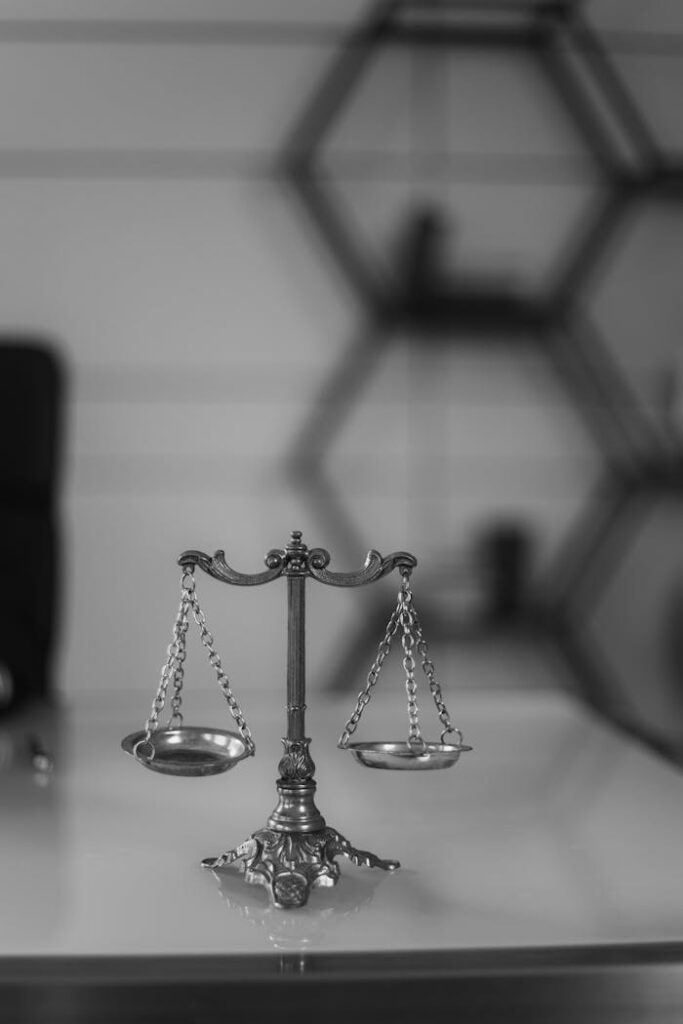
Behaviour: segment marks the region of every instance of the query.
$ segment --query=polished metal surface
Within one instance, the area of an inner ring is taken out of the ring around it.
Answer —
[[[177,729],[159,729],[148,738],[145,730],[132,733],[124,738],[121,744],[122,748],[146,768],[159,773],[180,776],[205,776],[219,774],[229,770],[250,754],[241,736],[228,731],[207,727],[184,727]]]
[[[381,769],[402,770],[427,770],[442,769],[454,766],[463,752],[470,751],[472,747],[462,744],[456,745],[425,742],[420,746],[404,741],[381,741],[349,743],[346,748],[351,752],[355,760],[366,767]]]

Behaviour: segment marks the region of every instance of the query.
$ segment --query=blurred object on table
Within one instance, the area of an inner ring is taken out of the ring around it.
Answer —
[[[52,348],[38,338],[7,336],[0,344],[0,714],[32,697],[46,695],[51,689],[52,656],[56,631],[59,568],[56,511],[63,380],[60,363]]]
[[[493,523],[482,535],[479,542],[484,571],[488,578],[488,617],[491,622],[499,624],[515,621],[524,610],[528,596],[528,583],[532,542],[530,530],[520,523],[510,522]]]
[[[2,843],[0,847],[0,876],[7,881],[7,888],[3,895],[0,919],[0,944],[16,948],[36,936],[41,943],[58,940],[69,905],[67,856],[68,852],[63,802],[65,729],[64,712],[54,704],[38,699],[25,699],[13,714],[0,722],[0,820],[2,824]]]

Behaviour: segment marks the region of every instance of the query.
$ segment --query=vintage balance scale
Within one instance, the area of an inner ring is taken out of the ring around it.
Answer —
[[[455,765],[462,752],[472,749],[463,743],[462,733],[451,722],[412,600],[410,576],[418,561],[408,552],[395,552],[384,558],[371,549],[361,570],[353,573],[329,571],[330,554],[322,548],[307,549],[299,531],[294,531],[286,548],[270,550],[265,559],[266,570],[255,574],[238,573],[227,564],[222,550],[211,556],[196,550],[185,551],[177,561],[182,568],[180,605],[160,682],[145,728],[124,738],[122,748],[148,769],[170,775],[203,776],[225,772],[256,752],[252,736],[223,668],[196,595],[194,573],[197,566],[219,581],[240,586],[259,586],[283,576],[287,579],[288,611],[287,690],[287,735],[283,740],[284,754],[279,763],[278,803],[265,825],[242,844],[216,858],[204,859],[202,865],[213,870],[241,860],[246,881],[267,886],[275,907],[290,908],[304,906],[313,887],[335,885],[341,872],[334,859],[341,854],[357,865],[394,871],[400,864],[358,849],[326,823],[315,804],[315,769],[305,728],[305,587],[307,578],[336,587],[353,587],[377,581],[397,568],[402,578],[398,598],[365,685],[337,745],[350,753],[362,766],[379,769],[416,770],[442,769]],[[402,644],[410,730],[406,741],[350,742],[397,633]],[[184,725],[181,710],[186,641],[191,611],[238,732]],[[438,743],[423,739],[418,716],[415,652],[419,656],[442,727]],[[171,714],[165,727],[159,723],[172,684]]]

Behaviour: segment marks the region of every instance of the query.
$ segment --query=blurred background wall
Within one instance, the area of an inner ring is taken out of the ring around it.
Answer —
[[[236,569],[258,571],[267,548],[283,545],[294,527],[312,544],[330,548],[337,569],[356,569],[368,548],[413,550],[422,563],[415,577],[416,601],[433,601],[464,639],[453,647],[447,620],[434,651],[456,685],[555,685],[573,674],[561,658],[509,633],[483,644],[465,628],[480,598],[477,572],[480,537],[502,525],[528,541],[528,577],[546,576],[605,476],[605,456],[557,371],[534,345],[510,344],[501,330],[434,345],[397,326],[349,400],[324,391],[366,336],[368,310],[304,215],[280,169],[283,146],[354,24],[372,9],[363,2],[244,0],[3,0],[0,4],[0,322],[7,334],[20,331],[54,339],[67,378],[61,520],[63,551],[58,688],[69,696],[84,688],[130,685],[151,699],[177,604],[176,556],[187,547],[223,548]],[[501,50],[453,56],[432,52],[386,52],[355,91],[331,140],[344,207],[379,253],[396,251],[408,208],[436,202],[448,212],[447,262],[476,280],[509,279],[524,292],[537,286],[601,186],[586,148],[564,105],[537,69]],[[679,403],[682,216],[676,203],[639,207],[631,233],[581,299],[650,417],[683,425]],[[679,151],[683,142],[683,7],[677,3],[596,2],[581,5],[664,150]],[[285,627],[283,593],[276,587],[239,592],[200,580],[200,597],[243,702],[249,683],[281,687]],[[320,590],[311,609],[311,675],[322,683],[350,647],[369,663],[376,643],[363,634],[368,596]],[[641,618],[638,607],[663,607],[644,642],[665,623],[683,568],[679,563],[662,596],[662,573],[636,570],[642,605],[632,606],[632,583],[602,615],[608,653]],[[292,464],[310,434],[312,408],[346,401],[334,435],[320,456],[335,492],[332,502]],[[682,539],[676,504],[653,542],[664,566]],[[421,158],[437,139],[453,159],[453,174],[435,176]],[[677,707],[670,681],[657,723]],[[350,694],[362,685],[362,671],[354,669]]]

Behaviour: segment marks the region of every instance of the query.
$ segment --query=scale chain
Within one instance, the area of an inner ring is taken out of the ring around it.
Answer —
[[[190,593],[187,583],[188,577],[194,582],[191,571],[185,571],[181,583],[181,599],[173,630],[172,640],[167,649],[167,659],[162,668],[160,683],[152,705],[151,713],[145,724],[145,738],[137,744],[136,749],[150,742],[152,734],[158,730],[159,718],[165,706],[167,691],[173,677],[174,693],[172,700],[172,714],[169,727],[178,727],[183,722],[180,711],[184,669],[183,665],[186,654],[186,636],[188,625],[188,614],[190,603]]]
[[[174,691],[171,700],[171,714],[168,725],[170,729],[181,728],[183,721],[183,717],[181,712],[182,700],[182,691],[184,680],[184,665],[186,658],[186,641],[189,624],[188,614],[189,608],[189,599],[183,586],[183,597],[176,627],[176,645],[175,664],[173,672],[173,681]]]
[[[415,633],[417,640],[417,649],[421,657],[421,665],[429,686],[437,711],[439,719],[444,728],[439,739],[444,744],[446,735],[453,734],[457,737],[457,745],[462,745],[463,739],[461,730],[452,724],[442,693],[440,685],[435,676],[435,667],[429,656],[427,643],[423,635],[422,626],[414,606],[412,610]]]
[[[206,619],[197,599],[193,565],[184,569],[181,581],[181,601],[174,625],[172,641],[167,650],[167,659],[162,669],[160,684],[152,705],[151,713],[145,724],[145,736],[135,747],[137,757],[142,746],[149,745],[152,759],[155,753],[150,739],[159,727],[159,718],[165,706],[168,688],[172,680],[174,688],[171,700],[171,714],[167,728],[176,729],[182,727],[183,719],[181,711],[184,676],[184,665],[186,658],[186,639],[189,626],[189,613],[190,609],[200,630],[201,640],[208,653],[209,660],[216,674],[219,685],[224,695],[241,737],[250,754],[254,753],[255,747],[250,731],[238,702],[232,692],[229,681],[214,645],[214,639],[207,626]]]
[[[384,662],[390,651],[393,638],[399,627],[399,619],[401,604],[400,599],[389,620],[384,637],[378,646],[378,652],[370,670],[364,690],[360,692],[355,709],[346,724],[337,745],[344,750],[347,746],[351,737],[356,730],[364,709],[370,701],[373,689],[376,684]]]
[[[406,675],[406,689],[408,700],[409,734],[408,743],[412,746],[421,746],[424,750],[425,742],[420,731],[417,697],[417,684],[414,676],[416,664],[413,652],[415,644],[414,613],[412,606],[412,593],[410,587],[408,574],[403,574],[399,600],[400,612],[399,621],[403,631],[401,640],[404,653],[403,664]]]
[[[378,652],[368,675],[365,688],[359,694],[355,709],[346,724],[337,745],[343,749],[347,748],[351,737],[356,730],[364,710],[370,701],[384,662],[390,651],[393,638],[400,628],[408,705],[409,729],[408,744],[425,751],[426,743],[421,733],[415,674],[416,665],[415,650],[419,654],[421,666],[425,676],[443,729],[440,735],[440,743],[446,742],[446,737],[454,734],[458,746],[463,742],[462,733],[451,721],[435,671],[435,667],[429,656],[428,646],[423,634],[423,629],[413,602],[413,597],[410,585],[410,574],[406,572],[402,576],[397,604],[389,620],[385,635],[378,647]]]
[[[197,599],[193,575],[190,571],[191,585],[188,589],[189,604],[192,610],[193,616],[200,630],[201,641],[208,653],[209,661],[215,672],[219,686],[225,698],[240,735],[251,756],[255,751],[255,747],[250,730],[247,724],[240,706],[231,689],[229,680],[223,668],[220,657],[214,646],[214,638],[207,626],[206,619]]]

